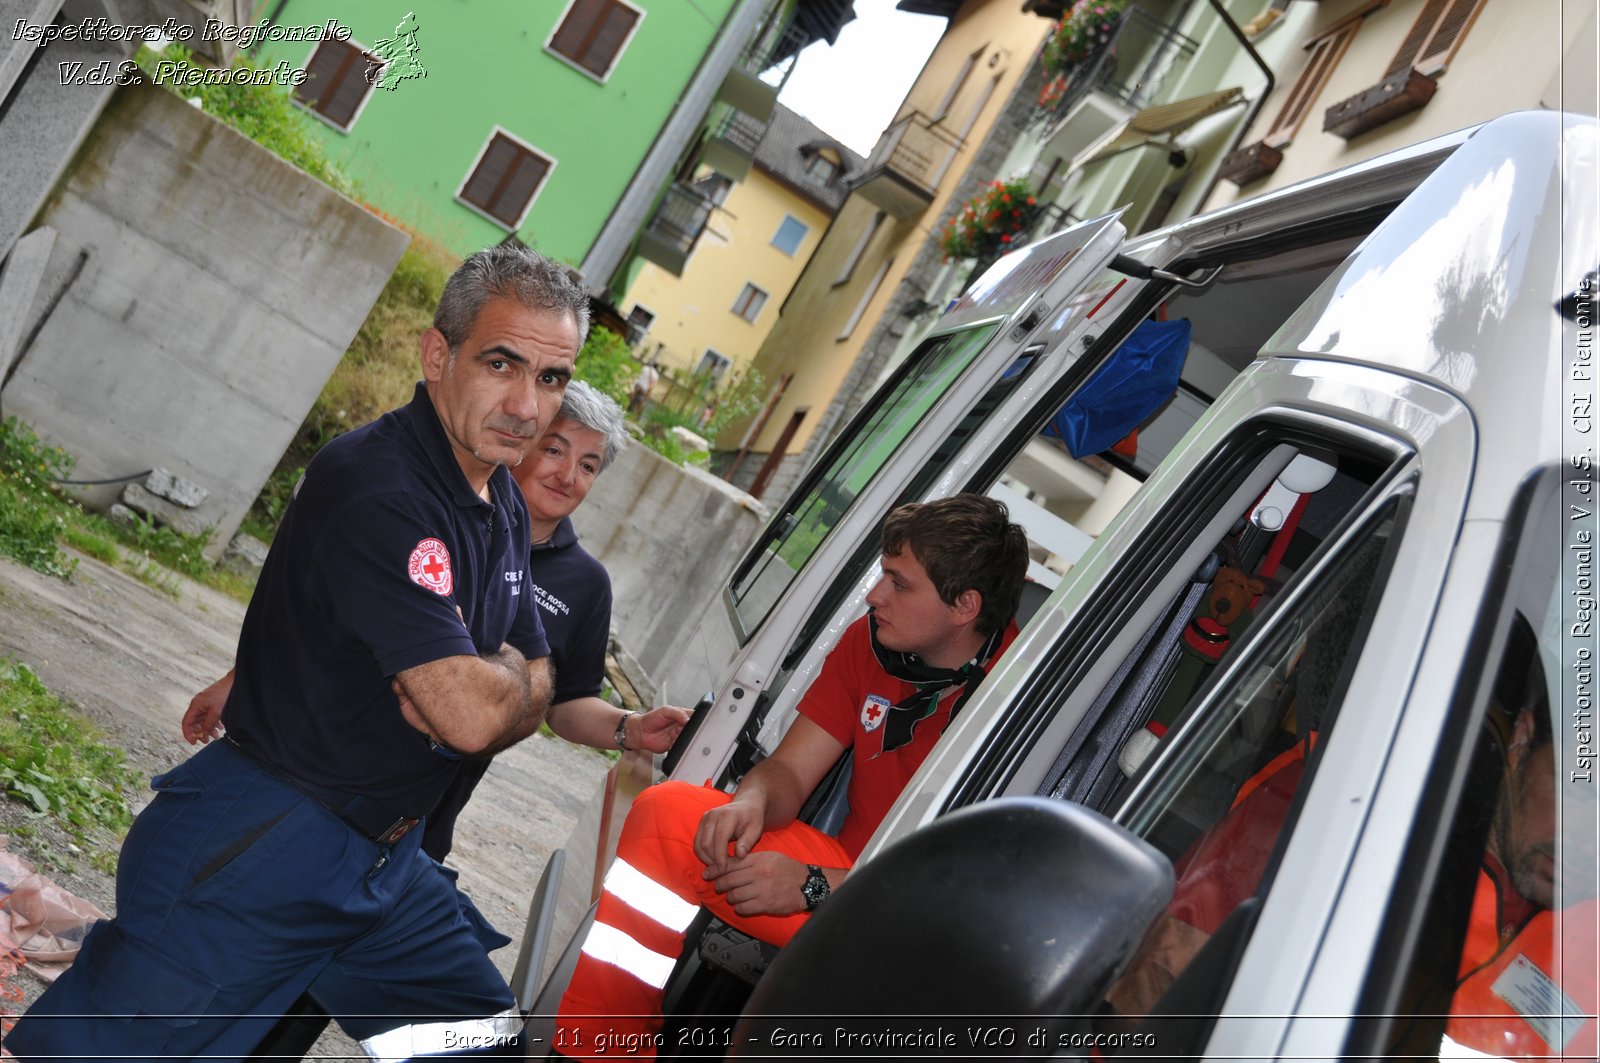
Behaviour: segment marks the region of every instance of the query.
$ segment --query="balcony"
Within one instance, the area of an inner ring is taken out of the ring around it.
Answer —
[[[770,118],[778,96],[793,68],[800,51],[810,40],[810,35],[797,26],[774,23],[758,33],[741,54],[725,77],[718,91],[717,98],[762,123],[767,122]]]
[[[930,205],[942,180],[963,144],[961,139],[919,112],[912,112],[898,120],[883,133],[851,189],[896,218],[907,218],[921,213]]]
[[[734,181],[742,181],[749,173],[756,151],[766,132],[768,124],[741,110],[729,108],[713,125],[703,144],[699,161]]]
[[[1138,6],[1127,7],[1109,43],[1070,72],[1062,98],[1052,107],[1036,110],[1034,120],[1045,123],[1048,131],[1046,153],[1071,159],[1158,99],[1164,86],[1184,70],[1198,48],[1198,43]]]
[[[638,254],[676,276],[681,276],[688,258],[705,229],[715,205],[711,198],[693,185],[676,183],[669,187],[651,219],[639,235]]]

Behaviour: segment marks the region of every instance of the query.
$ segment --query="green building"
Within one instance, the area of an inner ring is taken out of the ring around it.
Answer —
[[[762,3],[744,28],[729,17],[752,6],[732,0],[474,0],[408,6],[387,0],[282,0],[259,11],[282,31],[324,25],[332,18],[350,33],[348,41],[263,41],[255,57],[267,65],[283,59],[308,71],[295,98],[320,120],[315,129],[331,156],[359,182],[359,196],[379,211],[463,254],[512,236],[574,266],[582,263],[725,28],[749,39],[761,31]]]

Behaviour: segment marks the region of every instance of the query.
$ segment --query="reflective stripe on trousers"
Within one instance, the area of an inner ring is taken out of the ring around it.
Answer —
[[[363,1040],[360,1045],[372,1059],[386,1063],[402,1063],[416,1056],[472,1051],[518,1044],[524,1021],[519,1010],[514,1008],[488,1018],[465,1019],[405,1026]]]
[[[704,812],[727,802],[731,796],[721,791],[679,783],[665,783],[647,788],[634,802],[620,835],[616,859],[606,875],[593,926],[585,937],[575,972],[560,1005],[555,1049],[569,1056],[591,1058],[654,1056],[654,1035],[661,1031],[663,990],[683,948],[685,932],[702,905],[730,925],[781,947],[805,923],[806,915],[740,917],[701,875],[705,867],[693,852],[693,840]],[[781,852],[804,863],[847,868],[852,861],[838,841],[802,823],[764,834],[755,850]]]

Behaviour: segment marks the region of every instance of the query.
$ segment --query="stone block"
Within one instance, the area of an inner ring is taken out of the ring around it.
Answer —
[[[268,551],[268,545],[249,535],[241,532],[235,535],[223,553],[220,563],[223,568],[242,575],[259,572],[264,564]]]
[[[150,492],[186,508],[195,508],[204,503],[209,493],[206,489],[190,481],[177,476],[162,468],[155,468],[147,477],[144,486]]]
[[[199,514],[152,493],[140,484],[127,484],[121,497],[122,503],[136,513],[145,516],[182,534],[191,536],[209,534],[210,527]]]

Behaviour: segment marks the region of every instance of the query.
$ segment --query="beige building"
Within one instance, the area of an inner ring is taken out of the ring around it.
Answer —
[[[919,13],[949,16],[949,27],[858,176],[847,198],[753,362],[774,391],[767,407],[752,420],[734,426],[717,441],[718,449],[740,455],[729,479],[758,493],[767,486],[781,459],[804,450],[915,257],[925,243],[1021,79],[1030,71],[1051,22],[1023,11],[1019,0],[951,0],[942,3],[919,0],[899,5]]]
[[[1255,24],[1260,36],[1282,34],[1296,43],[1277,72],[1277,85],[1235,150],[1222,164],[1222,181],[1207,202],[1208,210],[1517,110],[1543,108],[1595,113],[1595,0],[1326,0],[1272,5]]]
[[[679,276],[653,263],[645,263],[621,302],[637,334],[643,332],[639,353],[666,370],[718,379],[748,367],[778,317],[779,310],[845,197],[848,180],[861,168],[861,158],[802,117],[778,105],[756,151],[749,173],[739,182],[711,172],[695,183],[716,205]]]

